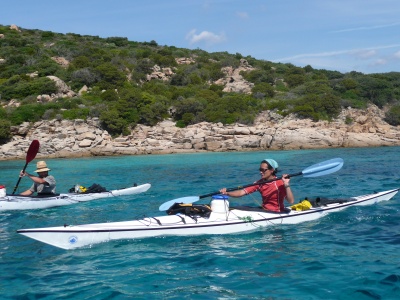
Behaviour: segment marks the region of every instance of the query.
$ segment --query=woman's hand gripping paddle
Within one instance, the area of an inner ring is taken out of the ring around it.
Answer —
[[[31,162],[36,156],[39,150],[40,144],[38,140],[33,140],[31,143],[29,148],[27,152],[26,159],[26,163],[23,169],[23,171],[24,173],[26,169],[29,162]],[[19,177],[18,181],[12,193],[13,194],[15,193],[20,182],[21,181],[21,177]]]
[[[344,163],[342,158],[336,158],[329,160],[315,164],[307,168],[300,172],[288,175],[287,177],[292,177],[302,175],[305,177],[316,177],[330,174],[335,172],[341,169]],[[219,191],[199,196],[190,196],[174,199],[166,202],[162,204],[159,208],[160,211],[165,211],[175,203],[192,203],[200,200],[200,199],[219,194],[221,193]],[[242,189],[251,186],[263,184],[275,181],[281,179],[282,177],[271,180],[263,181],[250,184],[234,188],[228,188],[226,192]]]

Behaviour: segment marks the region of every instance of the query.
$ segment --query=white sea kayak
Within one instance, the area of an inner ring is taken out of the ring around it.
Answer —
[[[229,208],[229,200],[212,200],[210,204],[212,211],[208,216],[190,215],[183,213],[146,218],[138,220],[80,225],[67,225],[56,227],[29,229],[19,229],[18,233],[45,243],[64,249],[72,249],[109,241],[172,235],[177,235],[230,234],[254,230],[271,225],[290,224],[295,224],[320,218],[331,212],[336,212],[351,206],[360,205],[370,205],[382,201],[386,201],[395,196],[399,189],[396,189],[345,199],[331,199],[323,204],[315,205],[306,211],[289,210],[284,213],[271,213],[258,208],[247,209]]]
[[[85,202],[103,198],[107,198],[121,196],[132,195],[145,192],[151,187],[150,183],[144,184],[121,189],[95,193],[72,193],[58,194],[54,196],[33,196],[7,195],[4,197],[0,197],[0,211],[14,210],[43,209],[53,207],[75,204],[81,202]]]

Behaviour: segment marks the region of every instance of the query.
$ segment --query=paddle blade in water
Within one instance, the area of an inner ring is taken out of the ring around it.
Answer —
[[[328,160],[311,166],[307,168],[302,171],[302,175],[305,177],[316,177],[330,174],[335,172],[341,169],[344,163],[342,158],[336,158],[334,159]]]

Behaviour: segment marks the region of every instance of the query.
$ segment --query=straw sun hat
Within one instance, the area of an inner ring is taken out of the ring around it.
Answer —
[[[48,169],[47,166],[47,165],[45,161],[41,161],[37,162],[37,170],[35,172],[39,173],[40,172],[50,171],[49,167]]]

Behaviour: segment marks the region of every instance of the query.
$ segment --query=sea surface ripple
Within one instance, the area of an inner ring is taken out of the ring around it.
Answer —
[[[76,184],[87,186],[97,182],[110,190],[148,182],[153,185],[147,193],[40,210],[0,212],[0,299],[226,299],[400,299],[400,195],[396,195],[392,200],[375,205],[352,207],[314,221],[293,225],[278,225],[246,233],[221,235],[179,237],[171,236],[110,242],[75,250],[62,250],[16,234],[17,229],[103,222],[123,221],[166,214],[158,211],[159,205],[174,198],[206,194],[216,191],[223,187],[236,187],[254,182],[260,176],[258,170],[260,161],[265,158],[273,158],[279,162],[281,173],[297,173],[309,166],[336,157],[342,157],[345,162],[342,169],[330,175],[314,178],[292,177],[291,184],[297,201],[309,197],[347,197],[400,188],[400,147],[380,147],[313,150],[186,154],[111,157],[46,160],[56,180],[58,192],[65,192]],[[25,163],[21,161],[0,161],[0,182],[11,192]],[[238,199],[230,199],[231,203],[252,205],[261,202],[257,193]],[[31,183],[24,177],[18,191],[26,190]],[[28,167],[29,173],[35,170],[35,159]],[[207,203],[210,199],[203,199],[198,203]]]

